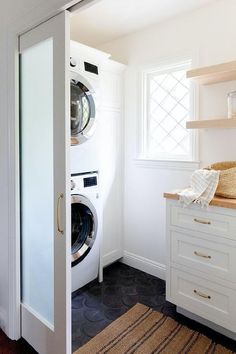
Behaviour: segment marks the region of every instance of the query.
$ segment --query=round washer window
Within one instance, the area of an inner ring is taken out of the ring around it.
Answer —
[[[85,85],[80,82],[75,80],[71,80],[71,136],[77,136],[83,133],[90,124],[90,118],[94,118],[95,108],[93,99],[91,94],[89,90]]]
[[[94,213],[91,209],[86,203],[76,202],[72,202],[71,207],[71,252],[72,266],[77,264],[84,259],[91,249],[95,239],[96,235],[96,221]],[[76,195],[72,197],[76,200]]]

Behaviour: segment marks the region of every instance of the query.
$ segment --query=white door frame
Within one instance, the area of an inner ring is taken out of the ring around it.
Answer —
[[[8,210],[8,234],[5,236],[8,237],[8,277],[9,281],[8,294],[9,301],[8,312],[8,320],[5,330],[10,339],[16,340],[21,337],[20,317],[21,319],[20,308],[21,299],[20,296],[20,227],[19,186],[19,86],[19,62],[18,39],[20,35],[24,33],[61,12],[83,1],[85,3],[79,5],[78,9],[90,3],[96,2],[98,0],[53,0],[49,2],[45,2],[22,18],[14,19],[11,25],[8,25],[8,30],[6,34],[7,44],[6,62],[7,80],[6,86],[7,96],[7,111],[6,111],[8,143],[7,155],[8,163],[8,199],[9,203]]]

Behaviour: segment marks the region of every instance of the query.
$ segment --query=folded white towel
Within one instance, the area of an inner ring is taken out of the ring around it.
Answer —
[[[198,203],[203,207],[208,206],[210,202],[213,198],[218,185],[220,172],[213,170],[205,170],[201,169],[197,170],[192,174],[189,188],[185,189],[178,193],[180,197],[180,201],[184,206],[188,206],[191,202]]]

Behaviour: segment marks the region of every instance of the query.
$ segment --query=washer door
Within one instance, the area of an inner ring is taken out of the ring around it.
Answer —
[[[71,90],[71,128],[72,144],[75,145],[83,143],[91,137],[93,133],[95,120],[95,102],[93,97],[94,93],[87,83],[83,79],[83,83],[79,76],[73,75],[70,82]]]
[[[89,199],[83,196],[79,195],[72,195],[71,198],[71,257],[72,267],[79,263],[85,258],[92,248],[96,238],[97,234],[97,214],[95,209]]]

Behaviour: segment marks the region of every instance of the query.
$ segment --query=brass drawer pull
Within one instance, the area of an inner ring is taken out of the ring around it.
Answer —
[[[213,258],[209,255],[206,255],[200,252],[196,251],[194,251],[194,254],[197,256],[204,258],[210,259]]]
[[[211,296],[205,294],[196,290],[197,289],[194,289],[194,293],[197,295],[206,299],[211,299]]]
[[[64,234],[64,231],[61,226],[61,212],[60,203],[61,199],[65,196],[61,193],[58,198],[57,203],[57,228],[58,232],[62,235]]]
[[[209,221],[199,219],[195,218],[194,219],[195,222],[207,225],[211,225],[211,222]]]

